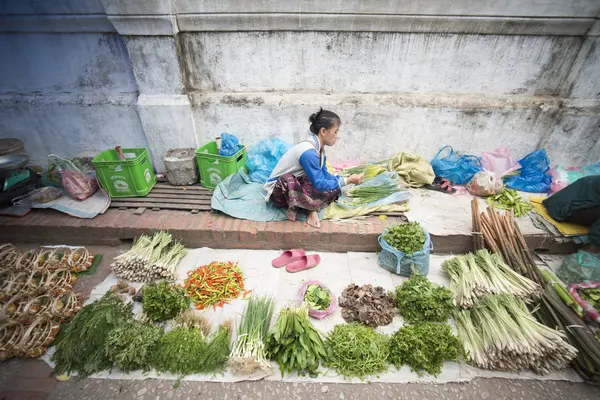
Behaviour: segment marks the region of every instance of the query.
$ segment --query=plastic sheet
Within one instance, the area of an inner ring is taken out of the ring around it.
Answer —
[[[291,145],[280,139],[267,139],[259,142],[248,151],[246,165],[249,172],[250,179],[254,182],[264,184],[268,179],[273,170],[283,155],[290,149]]]

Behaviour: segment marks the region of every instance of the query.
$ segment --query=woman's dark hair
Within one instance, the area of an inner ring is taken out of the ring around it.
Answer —
[[[341,120],[339,116],[333,112],[328,110],[323,110],[322,108],[317,112],[312,114],[309,118],[309,122],[311,122],[310,129],[311,132],[317,136],[321,128],[329,129],[336,124],[341,124]]]

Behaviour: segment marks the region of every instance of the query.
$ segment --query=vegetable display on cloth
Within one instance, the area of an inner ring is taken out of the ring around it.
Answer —
[[[470,308],[480,299],[492,294],[510,294],[527,302],[537,298],[541,295],[542,289],[537,283],[517,273],[505,264],[498,254],[491,254],[486,250],[480,250],[474,254],[470,253],[466,255],[458,256],[443,262],[441,269],[450,276],[450,289],[454,295],[454,304],[459,307]]]
[[[426,239],[426,235],[418,222],[409,222],[409,223],[393,226],[388,229],[383,238],[389,245],[406,254],[411,257],[416,252],[423,250]]]
[[[277,322],[270,330],[266,342],[266,349],[270,358],[278,362],[282,378],[286,372],[298,371],[301,375],[307,373],[312,376],[316,376],[321,361],[326,354],[324,343],[319,332],[314,328],[309,319],[307,305],[303,303],[300,307],[289,306],[281,309]]]
[[[245,291],[244,284],[244,276],[237,262],[214,262],[189,271],[183,285],[196,308],[200,310],[211,306],[215,309],[223,306],[243,294],[244,299],[251,291]]]
[[[189,308],[190,301],[186,294],[185,290],[178,284],[172,284],[166,281],[160,281],[162,282],[150,284],[144,287],[142,294],[142,305],[144,314],[153,322],[161,322],[174,318]]]
[[[452,292],[446,288],[430,281],[424,276],[414,272],[410,279],[400,286],[396,287],[396,304],[402,317],[409,323],[423,322],[427,321],[432,322],[446,322],[454,309]]]
[[[487,203],[494,207],[506,210],[512,210],[515,216],[519,217],[527,215],[534,207],[527,201],[523,201],[517,190],[511,189],[505,187],[497,194],[487,198]]]
[[[177,326],[162,336],[157,345],[152,357],[152,365],[157,371],[164,372],[169,372],[183,376],[196,373],[203,372],[203,358],[208,348],[205,335],[199,328],[191,326]]]
[[[159,340],[163,333],[162,329],[154,325],[134,320],[130,320],[117,327],[108,333],[105,347],[108,358],[118,368],[122,371],[127,372],[137,370],[142,370],[146,371],[151,368],[150,363],[151,357]]]
[[[119,277],[136,282],[149,282],[159,279],[176,279],[178,271],[177,269],[179,262],[187,253],[187,249],[179,242],[174,242],[171,233],[161,231],[151,236],[143,235],[138,238],[128,252],[115,257],[115,263],[111,264],[112,270]]]
[[[337,307],[336,300],[332,292],[325,285],[318,281],[314,280],[310,280],[303,283],[298,292],[298,303],[306,302],[308,308],[309,316],[320,320],[333,313]]]
[[[536,321],[527,309],[523,302],[510,295],[491,295],[479,302],[477,306],[469,310],[456,311],[454,315],[459,336],[466,353],[466,358],[468,362],[480,368],[503,371],[517,372],[530,368],[535,372],[542,375],[565,368],[574,359],[578,352],[576,348],[569,344],[564,333],[543,325]]]
[[[271,365],[268,360],[265,345],[274,310],[275,300],[270,297],[258,297],[252,296],[247,303],[239,325],[237,331],[237,337],[228,361],[228,365],[234,373],[243,374],[250,374],[259,368],[267,372],[271,369]]]
[[[390,349],[388,360],[399,369],[405,364],[408,364],[412,371],[421,375],[423,371],[435,376],[440,374],[444,361],[457,361],[463,354],[462,346],[458,338],[453,334],[452,329],[449,325],[427,322],[411,325],[404,326],[391,336],[389,345]]]
[[[387,336],[378,333],[373,329],[356,323],[336,325],[326,338],[326,343],[327,355],[323,365],[333,368],[338,373],[348,379],[356,377],[363,380],[367,377],[380,374],[388,370],[389,341]]]
[[[352,199],[351,206],[358,206],[368,204],[385,198],[397,192],[405,190],[395,183],[388,182],[377,185],[373,184],[358,185],[345,192],[346,196]]]
[[[62,337],[56,345],[56,350],[51,359],[56,363],[55,370],[56,374],[69,374],[76,373],[81,377],[85,377],[97,372],[109,369],[112,365],[111,360],[107,354],[105,348],[110,332],[128,321],[132,318],[132,306],[119,299],[113,292],[109,292],[100,299],[85,306],[66,328]]]
[[[342,293],[339,299],[339,304],[342,309],[342,316],[346,322],[350,322],[357,321],[371,327],[383,326],[391,323],[394,317],[396,305],[393,298],[381,287],[374,287],[369,284],[360,287],[355,284],[350,284]]]

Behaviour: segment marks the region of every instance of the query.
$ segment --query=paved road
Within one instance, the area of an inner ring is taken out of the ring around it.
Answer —
[[[28,360],[14,359],[0,363],[0,400],[39,400],[54,399],[59,400],[110,399],[181,399],[188,400],[200,398],[204,400],[301,399],[358,399],[362,400],[389,399],[427,399],[444,400],[495,399],[528,400],[541,399],[545,400],[570,398],[579,400],[600,399],[600,387],[565,382],[492,379],[477,379],[468,383],[432,384],[384,384],[375,382],[370,384],[303,384],[266,381],[237,383],[183,382],[176,388],[173,381],[154,379],[135,381],[88,379],[59,382],[51,376],[52,369],[40,360]],[[82,277],[75,288],[86,295],[109,274],[109,263],[115,255],[126,247],[108,247],[90,246],[89,250],[105,255],[96,275]],[[33,244],[21,247],[38,247]]]

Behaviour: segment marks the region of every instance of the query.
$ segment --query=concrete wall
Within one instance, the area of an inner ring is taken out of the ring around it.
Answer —
[[[308,117],[319,105],[334,110],[342,117],[341,141],[329,153],[332,160],[377,160],[400,151],[416,152],[431,158],[443,144],[450,144],[460,151],[476,153],[507,145],[518,158],[543,145],[554,163],[581,164],[600,160],[600,0],[482,0],[478,1],[404,0],[341,1],[289,0],[156,0],[0,0],[0,109],[0,135],[22,137],[37,161],[51,151],[66,155],[120,145],[149,147],[156,169],[163,170],[162,156],[169,147],[198,146],[226,131],[238,135],[248,147],[266,137],[279,137],[298,142],[308,133]]]

